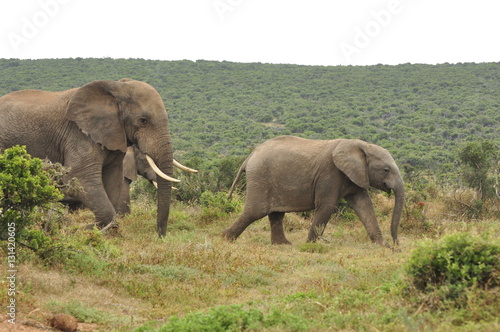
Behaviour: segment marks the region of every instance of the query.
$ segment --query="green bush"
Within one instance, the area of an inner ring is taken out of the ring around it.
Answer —
[[[169,332],[169,331],[182,332],[194,331],[201,332],[205,331],[216,332],[245,331],[257,331],[267,329],[298,331],[307,330],[307,322],[297,316],[275,309],[270,314],[266,315],[256,308],[244,309],[242,305],[232,305],[214,307],[206,313],[195,312],[189,314],[182,318],[175,316],[171,317],[165,325],[158,329],[151,328],[146,326],[136,329],[135,332],[144,332],[148,331]]]
[[[42,208],[49,208],[51,203],[59,200],[63,197],[55,185],[55,171],[51,170],[42,170],[43,164],[41,160],[37,158],[32,158],[26,151],[26,147],[15,146],[4,151],[0,156],[0,238],[5,239],[9,228],[15,228],[15,238],[19,239],[23,230],[34,222],[31,215],[37,205]]]
[[[234,199],[231,200],[227,198],[227,193],[221,192],[214,193],[210,191],[206,191],[201,194],[200,198],[202,209],[202,220],[209,221],[227,216],[231,213],[239,211],[241,204],[240,200]]]
[[[429,292],[439,289],[446,298],[456,298],[466,289],[476,287],[487,289],[500,286],[500,247],[498,243],[490,242],[484,237],[476,237],[466,233],[458,233],[445,236],[439,241],[426,240],[420,243],[413,253],[406,267],[406,271],[412,280],[413,285],[420,291]]]

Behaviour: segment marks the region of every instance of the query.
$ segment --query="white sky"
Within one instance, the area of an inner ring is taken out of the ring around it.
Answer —
[[[66,58],[87,57],[136,58],[170,60],[224,60],[238,62],[285,63],[314,65],[357,65],[415,63],[500,62],[500,1],[494,0],[229,0],[0,0],[0,58]]]

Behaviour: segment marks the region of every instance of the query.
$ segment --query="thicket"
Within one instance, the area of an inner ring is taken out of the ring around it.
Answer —
[[[311,66],[205,61],[159,61],[135,59],[89,59],[78,58],[34,60],[0,59],[0,95],[23,89],[63,90],[81,86],[93,80],[129,77],[147,82],[154,86],[163,97],[168,112],[176,159],[201,171],[196,175],[176,173],[184,181],[173,194],[176,200],[185,202],[200,201],[202,193],[228,190],[240,164],[257,144],[278,135],[289,134],[315,139],[358,138],[380,145],[390,151],[403,173],[410,190],[409,203],[415,205],[411,212],[418,219],[422,204],[428,197],[427,188],[445,188],[455,190],[450,202],[463,210],[463,216],[474,218],[484,214],[485,201],[496,202],[500,193],[500,130],[500,63],[467,63],[430,65],[416,64],[362,66]],[[465,191],[469,186],[474,192]]]

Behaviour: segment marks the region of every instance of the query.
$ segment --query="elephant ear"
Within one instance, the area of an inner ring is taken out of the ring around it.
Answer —
[[[104,80],[102,81],[94,81],[83,86],[77,90],[69,101],[66,113],[67,119],[75,122],[82,132],[90,136],[94,142],[98,143],[110,150],[119,150],[125,153],[127,149],[127,140],[122,120],[121,119],[119,106],[120,102],[127,98],[122,95],[124,89],[120,89],[125,83]]]
[[[342,140],[334,150],[332,157],[335,165],[354,183],[358,186],[367,189],[370,187],[367,159],[363,147],[363,142],[358,140]]]
[[[135,155],[134,147],[133,146],[129,146],[125,155],[123,162],[123,176],[131,181],[135,181],[137,178],[137,169]]]

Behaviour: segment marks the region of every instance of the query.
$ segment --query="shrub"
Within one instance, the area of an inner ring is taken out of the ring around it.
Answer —
[[[221,218],[227,216],[231,213],[235,212],[239,210],[241,206],[241,202],[234,198],[231,200],[227,198],[227,193],[223,192],[214,193],[210,191],[206,191],[201,194],[200,198],[202,209],[202,220],[209,221],[215,219]]]
[[[458,157],[461,164],[462,172],[462,177],[468,186],[477,190],[481,195],[481,199],[495,196],[495,182],[490,173],[494,173],[498,172],[498,168],[500,157],[498,151],[498,147],[493,141],[485,140],[469,142],[461,146],[458,150]]]
[[[16,146],[5,150],[3,154],[0,154],[0,237],[4,239],[9,227],[13,225],[16,229],[15,234],[17,240],[22,233],[22,230],[33,223],[33,219],[31,215],[37,205],[42,208],[49,208],[51,203],[59,200],[63,197],[55,185],[55,172],[51,170],[42,170],[43,162],[37,158],[32,158],[26,151],[25,147]]]
[[[484,237],[475,237],[467,233],[458,233],[445,236],[439,241],[428,240],[421,242],[412,255],[406,267],[406,271],[410,277],[414,287],[420,291],[427,292],[439,290],[446,299],[457,299],[463,291],[469,288],[476,287],[487,289],[500,286],[500,246],[496,243],[490,242]]]
[[[146,325],[135,330],[136,332],[155,331],[164,332],[173,331],[177,332],[186,331],[208,331],[212,332],[223,331],[255,331],[268,329],[275,330],[287,330],[296,331],[307,330],[308,324],[301,318],[276,309],[266,315],[256,308],[244,309],[242,305],[231,305],[227,306],[220,306],[212,308],[206,313],[197,312],[188,314],[182,318],[175,316],[171,317],[165,325],[158,329],[151,328]]]
[[[463,189],[456,189],[449,192],[443,197],[443,201],[446,207],[447,213],[458,217],[462,219],[476,219],[480,218],[483,211],[484,202],[479,198],[479,194],[476,190],[469,188]]]

